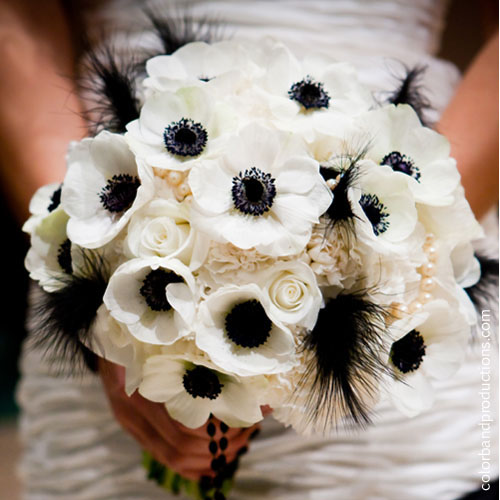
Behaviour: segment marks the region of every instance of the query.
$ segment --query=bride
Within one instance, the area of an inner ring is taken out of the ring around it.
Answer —
[[[445,0],[387,0],[308,1],[191,0],[189,13],[197,21],[214,18],[223,20],[224,31],[236,40],[256,41],[269,34],[286,43],[299,57],[312,49],[355,65],[363,82],[376,94],[393,90],[404,67],[427,66],[421,82],[432,105],[425,118],[452,141],[452,155],[457,159],[468,199],[477,216],[485,215],[497,201],[496,182],[492,182],[498,163],[497,83],[494,64],[498,61],[497,37],[486,46],[462,82],[455,66],[436,58],[447,9]],[[454,378],[439,384],[433,408],[410,420],[381,402],[372,426],[365,430],[336,432],[328,437],[301,437],[268,417],[241,463],[231,497],[237,500],[264,499],[326,499],[391,500],[458,499],[472,491],[491,488],[498,475],[497,427],[495,421],[487,449],[481,424],[481,369],[485,354],[477,344],[471,344],[466,361]],[[26,447],[21,467],[27,499],[164,499],[170,496],[147,479],[141,464],[141,447],[152,451],[159,459],[187,477],[197,478],[209,472],[210,457],[206,433],[188,430],[170,419],[161,406],[148,402],[136,394],[128,399],[123,392],[123,374],[119,367],[100,360],[99,376],[89,373],[82,377],[58,378],[38,349],[26,349],[22,359],[23,378],[17,394],[22,408],[21,430]],[[60,77],[73,74],[77,51],[76,21],[83,23],[92,41],[111,29],[117,34],[114,43],[146,52],[155,48],[141,18],[144,14],[136,1],[118,0],[105,3],[83,2],[68,4],[65,11],[58,2],[50,1],[34,8],[29,2],[6,1],[0,11],[10,23],[13,41],[26,57],[4,45],[6,77],[0,85],[4,95],[13,95],[16,112],[0,110],[1,135],[6,138],[8,163],[18,166],[16,173],[5,173],[23,211],[36,186],[63,179],[65,149],[69,141],[85,136],[85,126],[77,112],[83,108],[69,79]],[[242,432],[230,429],[229,459],[245,446],[253,428]],[[148,4],[156,13],[166,3],[174,17],[179,15],[181,2],[156,1]],[[497,408],[496,374],[489,389],[493,408]],[[34,66],[36,70],[36,94],[30,78]],[[491,365],[497,367],[495,352],[491,351]],[[479,454],[485,449],[489,450],[488,461]],[[56,112],[59,120],[45,120]]]

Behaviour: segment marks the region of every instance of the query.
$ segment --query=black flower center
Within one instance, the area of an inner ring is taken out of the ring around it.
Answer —
[[[220,382],[216,373],[213,371],[203,366],[196,366],[191,369],[187,369],[183,377],[183,384],[186,391],[194,398],[200,397],[201,398],[207,398],[213,400],[217,398],[220,394],[223,386]]]
[[[225,321],[225,330],[230,340],[240,347],[258,347],[266,342],[271,332],[272,324],[260,302],[254,299],[235,305],[227,315]]]
[[[120,174],[118,175],[114,175],[107,183],[99,195],[100,200],[105,209],[113,213],[121,213],[129,209],[132,205],[137,195],[137,191],[141,184],[137,177],[126,174]]]
[[[235,208],[243,213],[258,216],[262,215],[270,209],[276,195],[275,180],[269,173],[265,173],[253,166],[251,169],[239,174],[232,179],[232,196]]]
[[[420,365],[426,352],[426,347],[422,336],[417,330],[413,330],[399,340],[393,343],[390,354],[390,358],[397,369],[403,373],[406,373],[417,370]]]
[[[50,203],[47,209],[49,212],[53,212],[60,204],[61,200],[62,185],[54,191],[51,197]]]
[[[171,306],[167,299],[166,290],[167,285],[171,283],[182,283],[183,279],[172,271],[161,269],[157,269],[149,272],[143,281],[140,293],[144,298],[147,304],[153,311],[162,312],[171,310]]]
[[[376,195],[370,194],[363,194],[360,199],[359,202],[365,213],[372,225],[375,235],[378,236],[387,230],[389,226],[389,221],[385,220],[389,217],[386,206],[381,203]]]
[[[289,98],[298,102],[306,109],[311,109],[328,108],[329,106],[330,97],[324,89],[322,83],[316,82],[311,79],[309,75],[306,78],[293,84],[288,92]]]
[[[201,123],[197,123],[190,119],[182,118],[180,121],[172,123],[165,128],[163,135],[165,147],[169,153],[176,155],[186,157],[190,156],[193,157],[199,155],[204,149],[206,145],[208,136],[207,132],[204,128]]]
[[[57,254],[57,260],[59,265],[64,272],[68,274],[72,274],[73,272],[71,250],[71,240],[67,239],[59,246]]]
[[[405,155],[400,153],[401,152],[394,151],[385,156],[382,160],[380,164],[389,166],[396,172],[401,172],[412,177],[419,182],[421,176],[420,171],[414,164],[413,160],[409,158]]]

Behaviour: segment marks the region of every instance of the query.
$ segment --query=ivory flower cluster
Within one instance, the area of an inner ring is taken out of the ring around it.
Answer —
[[[479,280],[479,267],[470,242],[482,233],[467,204],[447,139],[421,124],[411,106],[377,105],[349,65],[314,54],[298,61],[283,44],[267,41],[257,48],[229,42],[187,44],[172,55],[154,57],[147,62],[147,77],[139,83],[142,98],[140,116],[129,124],[125,135],[104,131],[70,146],[64,183],[42,187],[31,201],[32,216],[25,225],[32,245],[25,262],[31,276],[49,293],[59,290],[79,268],[83,248],[95,253],[107,263],[111,273],[89,345],[97,354],[126,367],[126,392],[138,391],[146,398],[164,404],[169,414],[190,428],[203,425],[211,413],[231,426],[248,426],[262,419],[261,405],[273,406],[276,418],[305,432],[307,392],[313,384],[304,377],[306,361],[315,357],[303,347],[329,302],[348,295],[361,296],[386,312],[377,355],[386,368],[365,403],[371,405],[386,395],[406,414],[414,415],[431,405],[433,380],[450,376],[459,365],[476,312],[463,289]],[[349,344],[351,332],[341,331],[334,316],[323,334],[333,346]]]

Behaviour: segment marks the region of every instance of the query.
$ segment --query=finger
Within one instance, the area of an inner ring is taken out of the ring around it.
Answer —
[[[159,403],[155,403],[145,399],[139,393],[134,393],[130,399],[141,414],[146,418],[162,437],[174,447],[179,450],[185,450],[185,452],[195,455],[203,456],[209,459],[208,444],[209,438],[206,432],[203,428],[195,429],[190,429],[184,426],[170,417],[163,404]]]

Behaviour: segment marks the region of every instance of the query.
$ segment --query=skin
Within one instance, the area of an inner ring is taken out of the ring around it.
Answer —
[[[498,31],[487,43],[471,64],[449,105],[441,118],[436,130],[449,138],[451,145],[451,154],[457,161],[457,165],[461,174],[466,196],[477,218],[481,218],[498,201],[499,163],[498,152],[499,148],[498,95],[498,62],[499,58],[498,47]]]
[[[29,201],[37,188],[50,182],[61,182],[65,173],[65,155],[68,143],[86,136],[86,126],[80,115],[81,109],[73,84],[75,54],[65,13],[58,1],[33,2],[14,0],[1,0],[0,5],[0,57],[3,69],[0,81],[0,124],[1,180],[12,207],[21,222],[27,218]],[[479,217],[498,201],[498,39],[497,35],[483,50],[470,68],[437,128],[450,139],[472,208]],[[118,422],[160,461],[192,480],[211,473],[209,466],[212,458],[208,450],[209,439],[205,428],[189,429],[171,419],[161,404],[149,402],[138,394],[127,397],[124,390],[123,368],[100,359],[100,375],[112,409]],[[228,430],[229,447],[226,453],[228,461],[233,460],[238,450],[245,445],[254,428]]]
[[[119,423],[146,449],[150,451],[157,460],[171,467],[183,476],[192,479],[198,479],[204,475],[213,475],[210,465],[212,458],[208,448],[211,439],[206,432],[206,425],[196,429],[190,429],[169,417],[162,404],[149,401],[136,392],[131,397],[127,396],[124,390],[124,368],[103,359],[99,359],[99,370],[107,396],[114,414]],[[228,446],[224,453],[228,462],[234,461],[239,450],[248,445],[249,436],[259,427],[256,425],[245,429],[230,428],[225,435],[228,440]],[[216,424],[217,432],[214,438],[218,441],[223,435],[219,428],[219,420],[213,419]],[[269,413],[269,409],[264,409],[264,413]]]

